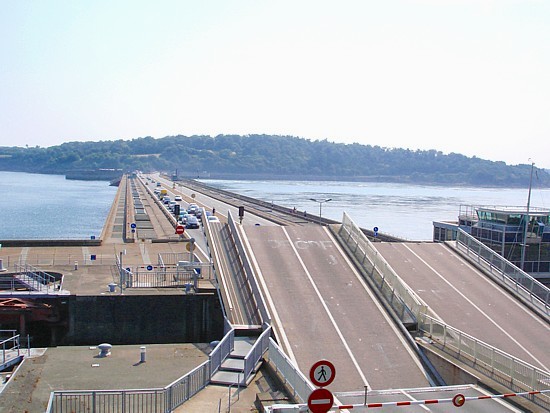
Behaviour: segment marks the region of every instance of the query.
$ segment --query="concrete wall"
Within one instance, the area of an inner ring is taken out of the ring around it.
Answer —
[[[186,342],[203,343],[220,339],[223,335],[223,316],[217,295],[177,295],[155,296],[119,296],[74,296],[70,298],[68,330],[59,344],[66,345],[95,345],[105,342],[112,344],[136,344]]]

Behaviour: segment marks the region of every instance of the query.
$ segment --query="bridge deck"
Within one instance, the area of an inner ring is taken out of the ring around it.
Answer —
[[[451,249],[442,244],[430,243],[376,243],[375,246],[396,272],[417,294],[431,309],[444,322],[458,329],[546,371],[550,371],[550,326],[534,314],[517,300],[472,266]]]
[[[315,225],[285,227],[245,227],[245,233],[251,245],[256,263],[262,278],[261,282],[276,329],[279,341],[289,356],[295,360],[302,371],[307,374],[313,363],[321,359],[331,360],[339,373],[331,386],[335,391],[363,389],[366,384],[370,388],[423,387],[429,385],[428,380],[403,338],[360,277],[354,270],[326,228]]]

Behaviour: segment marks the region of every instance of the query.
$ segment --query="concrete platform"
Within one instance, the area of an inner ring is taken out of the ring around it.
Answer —
[[[170,344],[166,345],[146,345],[146,363],[140,363],[140,345],[113,346],[110,356],[100,358],[98,347],[65,347],[49,348],[42,354],[26,359],[9,381],[0,398],[0,412],[44,412],[52,390],[82,390],[133,389],[163,387],[185,374],[208,359],[207,344]]]

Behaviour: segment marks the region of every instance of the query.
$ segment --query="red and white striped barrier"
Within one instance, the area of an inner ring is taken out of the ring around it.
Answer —
[[[518,396],[524,396],[548,393],[550,390],[543,390],[541,391],[534,391],[515,393],[510,393],[495,395],[473,396],[465,396],[461,394],[457,394],[452,398],[434,399],[391,402],[370,403],[364,404],[351,404],[338,406],[334,406],[333,409],[343,410],[347,410],[355,408],[379,408],[387,406],[401,406],[422,405],[444,403],[452,403],[456,407],[460,407],[464,405],[466,401],[491,399],[506,398]]]

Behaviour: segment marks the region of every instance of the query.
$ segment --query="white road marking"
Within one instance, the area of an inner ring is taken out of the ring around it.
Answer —
[[[278,314],[266,283],[250,244],[243,227],[241,232],[242,238],[247,247],[249,253],[252,266],[254,267],[254,271],[258,278],[262,287],[263,293],[265,294],[265,298],[271,311],[272,316],[278,326],[279,326],[280,336],[283,346],[286,350],[286,354],[291,360],[296,367],[298,364],[287,336],[284,330],[283,324]]]
[[[473,307],[477,310],[490,322],[496,327],[512,341],[528,354],[534,360],[542,367],[543,367],[545,371],[549,371],[548,367],[547,367],[526,348],[520,343],[503,328],[494,320],[490,317],[479,307],[472,301],[468,298],[449,281],[441,274],[431,266],[422,258],[417,254],[408,246],[405,244],[402,245],[406,248],[414,255],[423,263],[435,274],[442,280]]]
[[[311,275],[293,243],[288,233],[284,227],[282,229],[290,243],[291,247],[295,254],[310,282],[331,322],[342,342],[360,377],[363,382],[363,384],[370,387],[368,382],[360,367],[349,346],[324,300]]]
[[[148,253],[146,248],[146,244],[144,243],[140,243],[139,245],[141,256],[142,256],[142,260],[145,265],[150,264],[151,264],[151,261]]]
[[[341,255],[344,259],[373,302],[376,306],[381,314],[384,318],[413,360],[419,369],[424,374],[429,384],[430,381],[426,373],[415,352],[410,347],[398,328],[395,325],[393,320],[371,290],[361,275],[356,269],[354,264],[350,261],[346,252],[342,250],[338,242],[333,237],[329,230],[325,227],[324,229],[332,240],[335,246],[339,251]]]

